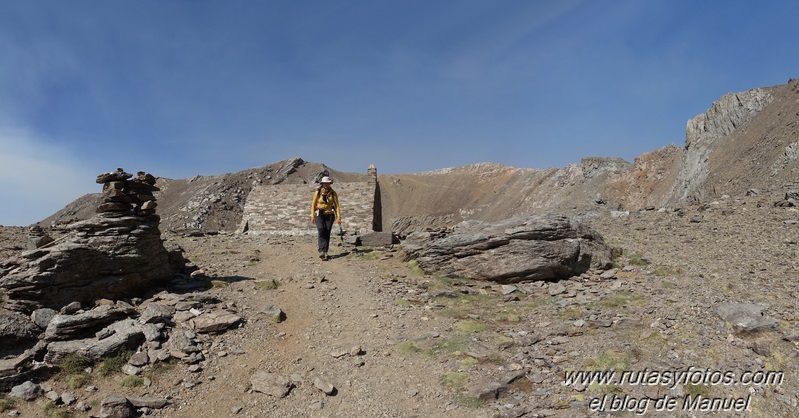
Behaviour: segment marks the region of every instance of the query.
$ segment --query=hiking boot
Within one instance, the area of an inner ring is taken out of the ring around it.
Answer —
[[[324,260],[325,258],[326,260],[326,253],[323,251],[319,251],[319,258]]]
[[[329,260],[329,257],[327,251],[324,251],[324,255],[323,259],[325,260]]]

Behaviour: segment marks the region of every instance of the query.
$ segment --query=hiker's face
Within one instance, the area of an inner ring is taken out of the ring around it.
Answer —
[[[326,189],[329,189],[331,185],[330,183],[321,183],[322,187]]]

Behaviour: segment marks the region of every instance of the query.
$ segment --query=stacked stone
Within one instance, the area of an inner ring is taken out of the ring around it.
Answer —
[[[115,171],[98,175],[96,180],[97,184],[103,184],[103,203],[97,207],[96,211],[100,213],[109,212],[126,212],[133,211],[134,215],[143,216],[155,214],[157,204],[153,192],[161,190],[154,185],[156,181],[155,177],[150,174],[141,171],[137,173],[137,177],[131,179],[132,174],[125,172],[121,167]]]
[[[42,227],[38,225],[34,225],[29,228],[27,239],[27,249],[31,250],[39,248],[53,242],[54,239],[47,235]]]

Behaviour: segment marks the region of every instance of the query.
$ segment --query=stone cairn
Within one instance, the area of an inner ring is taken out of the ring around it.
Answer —
[[[153,192],[161,190],[155,184],[156,178],[150,174],[139,171],[136,178],[131,179],[132,174],[125,172],[121,167],[115,171],[98,175],[96,180],[97,184],[103,184],[103,203],[96,208],[97,213],[114,212],[119,213],[132,211],[137,216],[146,216],[155,214],[157,204]]]
[[[51,243],[55,240],[45,233],[44,229],[38,225],[34,225],[29,228],[27,239],[27,249],[30,250],[36,249]]]

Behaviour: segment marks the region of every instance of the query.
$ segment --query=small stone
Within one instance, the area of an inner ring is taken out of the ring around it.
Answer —
[[[49,391],[45,393],[45,397],[50,400],[57,403],[60,401],[60,397],[61,397],[59,393],[55,391]]]
[[[124,364],[121,369],[124,374],[128,375],[137,375],[141,373],[141,368],[134,366],[130,364]]]
[[[252,390],[280,398],[287,396],[291,389],[292,385],[291,381],[283,376],[263,371],[256,371],[251,378]]]
[[[756,354],[767,357],[771,355],[771,349],[767,341],[763,340],[758,340],[751,343],[750,347]]]
[[[60,313],[64,315],[71,315],[77,312],[81,309],[81,305],[79,302],[75,301],[61,308]]]
[[[73,394],[68,392],[66,392],[61,395],[61,402],[66,405],[68,405],[68,406],[73,404],[77,401],[77,397]]]
[[[321,391],[327,395],[333,395],[336,390],[333,384],[319,378],[314,379],[314,386]]]
[[[138,367],[142,367],[149,364],[150,360],[146,351],[142,351],[133,354],[129,360],[129,364]]]
[[[28,401],[36,399],[40,395],[42,394],[42,390],[40,386],[30,381],[27,381],[19,385],[12,387],[10,395]]]
[[[549,292],[548,290],[549,295],[553,296],[565,293],[567,289],[566,289],[565,285],[564,285],[560,283],[552,283],[549,287]]]
[[[341,358],[348,355],[350,353],[344,350],[336,350],[331,352],[330,351],[330,355],[335,358]]]
[[[263,314],[269,318],[275,323],[279,323],[285,320],[286,317],[284,312],[276,305],[268,304],[261,309],[259,313]]]
[[[600,274],[600,279],[605,280],[607,280],[615,278],[617,273],[618,273],[618,269],[613,269],[607,270]]]
[[[129,402],[127,398],[121,395],[110,395],[102,400],[101,405],[100,416],[105,417],[113,417],[126,418],[135,416],[135,411],[133,407]]]

